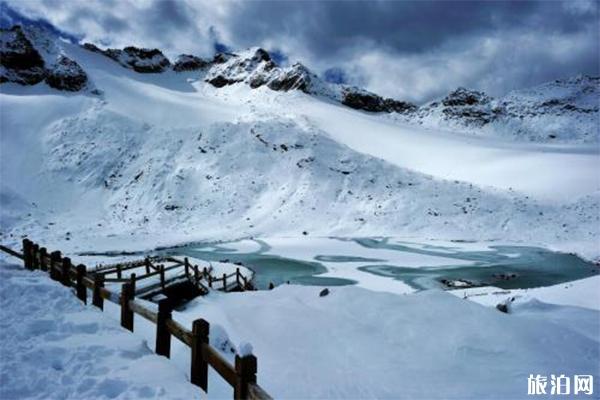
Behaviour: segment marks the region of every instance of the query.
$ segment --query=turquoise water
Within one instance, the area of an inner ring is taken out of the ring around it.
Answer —
[[[266,243],[256,240],[260,245],[260,250],[253,252],[243,253],[227,247],[227,244],[217,245],[212,244],[202,245],[192,245],[164,251],[169,254],[187,256],[208,261],[238,262],[248,267],[255,271],[255,283],[259,289],[266,289],[270,284],[279,285],[287,282],[298,284],[321,286],[337,286],[355,284],[355,281],[340,278],[320,277],[319,275],[324,273],[328,270],[319,262],[310,262],[281,257],[276,255],[264,254],[272,249]]]
[[[258,250],[244,252],[234,249],[235,242],[229,244],[197,244],[161,251],[165,253],[192,257],[208,261],[221,261],[238,262],[253,269],[256,273],[255,281],[260,289],[266,288],[272,282],[277,285],[287,282],[306,285],[325,286],[348,285],[357,283],[349,279],[319,276],[328,271],[322,263],[334,263],[338,269],[347,268],[357,269],[363,272],[401,281],[416,289],[441,288],[448,287],[444,282],[461,280],[473,286],[491,285],[506,289],[547,286],[583,278],[600,273],[599,267],[574,255],[554,252],[542,248],[523,246],[490,246],[485,250],[464,250],[458,242],[456,247],[393,242],[385,238],[357,238],[353,239],[329,239],[351,241],[366,249],[379,249],[441,257],[453,260],[453,265],[445,266],[411,268],[386,262],[385,257],[378,258],[357,256],[354,251],[352,255],[336,254],[316,254],[312,261],[299,260],[270,254],[278,251],[261,240],[254,240],[259,246]],[[464,261],[464,265],[456,264],[456,260]],[[307,245],[307,253],[311,250]]]

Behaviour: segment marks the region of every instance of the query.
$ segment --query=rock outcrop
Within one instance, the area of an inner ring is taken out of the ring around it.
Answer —
[[[417,107],[413,104],[388,98],[383,98],[377,95],[358,88],[346,88],[342,93],[342,104],[352,108],[372,112],[391,112],[404,113],[414,111]]]
[[[22,27],[16,26],[9,29],[1,29],[0,62],[1,67],[0,83],[12,82],[24,85],[33,85],[45,81],[49,86],[60,90],[71,91],[79,91],[86,87],[88,80],[86,73],[75,61],[61,54],[55,55],[46,51],[46,61],[42,54],[27,37]]]
[[[87,80],[87,76],[83,69],[74,61],[64,56],[60,56],[57,62],[52,69],[49,69],[46,78],[47,85],[60,90],[71,91],[77,91],[81,90],[86,86]]]
[[[209,66],[210,62],[202,59],[193,55],[181,54],[177,58],[173,66],[173,70],[177,72],[192,71],[200,70],[205,68]]]
[[[159,49],[147,49],[130,46],[123,49],[110,49],[103,50],[90,43],[86,43],[82,46],[88,50],[102,54],[114,60],[123,66],[131,69],[139,73],[161,73],[168,69],[171,65],[169,61]]]
[[[46,76],[45,62],[38,51],[33,47],[32,43],[28,40],[20,26],[15,26],[9,29],[0,29],[0,63],[1,67],[0,76],[0,83],[7,82],[12,82],[24,85],[33,85],[44,80]]]
[[[431,127],[451,128],[480,135],[494,135],[529,141],[600,142],[600,132],[598,128],[600,87],[600,78],[583,75],[574,77],[552,81],[532,88],[514,91],[501,98],[493,98],[480,91],[458,88],[440,100],[425,104],[406,116],[407,122],[415,122]]]
[[[442,111],[447,118],[454,119],[458,118],[462,119],[465,124],[480,127],[485,125],[495,120],[502,111],[500,108],[491,106],[492,98],[479,91],[471,90],[460,87],[447,95],[441,102],[444,107]]]

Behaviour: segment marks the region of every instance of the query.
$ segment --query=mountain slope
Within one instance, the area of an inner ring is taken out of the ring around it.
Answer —
[[[459,88],[441,100],[430,102],[402,119],[408,122],[417,123],[430,127],[451,129],[452,128],[478,135],[494,136],[523,141],[544,142],[587,143],[598,144],[600,137],[600,103],[600,77],[580,76],[546,83],[533,88],[514,91],[503,97],[494,99],[480,92]]]
[[[301,91],[277,92],[265,86],[254,89],[243,81],[218,88],[206,81],[208,72],[201,68],[179,72],[169,69],[161,73],[138,73],[101,53],[68,43],[56,42],[61,54],[78,63],[88,76],[90,89],[71,95],[40,84],[27,87],[8,82],[0,86],[1,160],[2,239],[15,242],[25,233],[67,250],[142,248],[188,241],[276,235],[405,236],[434,238],[517,241],[550,245],[595,257],[597,249],[592,244],[599,238],[597,153],[587,147],[525,145],[482,140],[400,124],[380,115],[352,110],[327,97],[310,95]]]

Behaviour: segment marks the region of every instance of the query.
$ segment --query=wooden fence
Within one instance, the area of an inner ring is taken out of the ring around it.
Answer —
[[[212,267],[199,269],[198,265],[192,265],[186,256],[184,260],[168,257],[146,257],[145,259],[108,265],[101,265],[90,271],[95,275],[101,275],[105,283],[127,283],[132,281],[136,288],[135,293],[136,297],[148,298],[160,292],[170,285],[182,281],[187,281],[193,284],[202,294],[206,294],[212,289],[228,292],[237,291],[254,290],[254,285],[252,281],[254,272],[248,268],[251,273],[249,277],[244,276],[238,268],[230,274],[223,274],[219,277],[212,275]],[[153,277],[159,279],[156,283],[140,287],[134,283]],[[178,269],[181,274],[167,278],[166,272],[172,272]]]
[[[210,325],[205,319],[198,319],[193,322],[191,331],[186,328],[172,318],[172,306],[168,298],[158,302],[158,312],[151,310],[135,299],[135,278],[124,281],[120,293],[115,293],[106,288],[102,268],[95,272],[82,264],[74,266],[70,258],[62,256],[60,251],[51,252],[28,239],[23,239],[23,254],[0,245],[0,250],[23,260],[25,268],[32,270],[37,269],[48,272],[51,278],[60,282],[65,286],[74,287],[76,296],[87,305],[89,288],[91,292],[93,305],[103,310],[104,299],[121,306],[121,325],[132,332],[134,331],[134,315],[136,314],[156,324],[156,332],[155,353],[170,358],[171,338],[173,335],[191,349],[190,382],[208,392],[208,369],[210,365],[221,377],[233,387],[235,399],[250,399],[267,400],[272,398],[256,383],[257,360],[254,355],[235,356],[235,365],[230,364],[218,351],[209,344]],[[227,288],[227,276],[223,276],[223,288]]]

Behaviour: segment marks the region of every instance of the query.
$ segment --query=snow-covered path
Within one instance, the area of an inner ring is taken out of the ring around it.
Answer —
[[[74,399],[186,399],[199,398],[201,390],[190,384],[186,376],[167,359],[154,354],[146,340],[120,327],[119,323],[93,307],[82,305],[69,289],[49,279],[46,273],[26,271],[20,266],[0,262],[0,396],[1,400],[34,399]]]

